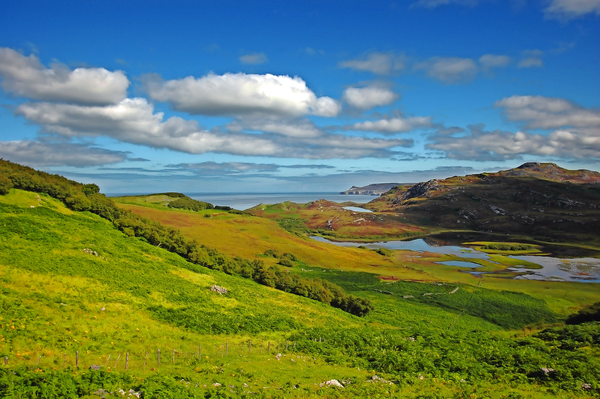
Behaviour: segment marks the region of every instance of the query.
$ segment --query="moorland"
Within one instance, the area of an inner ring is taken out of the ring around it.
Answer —
[[[4,397],[143,397],[147,398],[222,397],[454,397],[543,398],[600,396],[600,291],[597,283],[527,279],[524,270],[538,266],[513,255],[578,254],[597,256],[599,243],[600,177],[592,171],[569,171],[552,164],[526,164],[514,170],[397,186],[363,207],[373,212],[356,212],[330,202],[263,204],[242,212],[172,193],[107,198],[95,184],[82,184],[0,159],[0,395]],[[465,255],[371,247],[368,242],[418,237],[434,243],[451,241],[463,244]],[[312,236],[366,244],[346,247],[316,240]],[[467,267],[440,263],[468,261],[477,263],[479,275]],[[488,253],[488,258],[466,258],[471,249]]]

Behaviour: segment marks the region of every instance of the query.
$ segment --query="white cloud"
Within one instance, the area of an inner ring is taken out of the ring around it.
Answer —
[[[310,114],[329,117],[337,115],[341,110],[340,103],[328,97],[317,97],[300,77],[279,76],[268,74],[263,75],[239,73],[235,74],[228,73],[223,75],[210,74],[201,78],[187,77],[183,79],[164,81],[155,76],[145,76],[145,88],[151,98],[158,101],[169,102],[174,109],[194,114],[216,116],[220,115],[235,116],[274,117],[296,117]]]
[[[544,56],[544,52],[540,50],[527,50],[523,52],[523,58],[519,62],[517,66],[519,68],[544,67],[544,64],[542,57]]]
[[[347,127],[353,130],[375,132],[385,134],[390,134],[406,132],[419,128],[432,126],[432,121],[431,117],[416,117],[402,118],[396,117],[396,118],[377,120],[379,121],[368,121],[357,123]]]
[[[367,87],[359,88],[352,87],[345,90],[342,99],[352,107],[362,110],[370,109],[379,106],[387,105],[392,103],[400,96],[388,88],[376,85],[372,85]]]
[[[508,66],[512,61],[509,56],[501,55],[486,54],[479,58],[479,62],[482,68],[488,70],[495,68],[499,68]]]
[[[20,105],[15,112],[36,123],[42,125],[46,130],[66,137],[97,136],[108,136],[120,141],[160,148],[166,148],[187,153],[224,152],[245,155],[271,155],[274,150],[273,143],[258,137],[228,136],[214,134],[200,128],[196,121],[185,120],[179,117],[172,117],[163,122],[164,113],[153,113],[153,108],[144,98],[124,99],[117,105],[102,107],[97,106],[89,107],[62,104],[42,103],[29,103]]]
[[[252,54],[247,54],[240,57],[240,61],[244,64],[257,65],[266,63],[268,60],[267,56],[263,53],[250,53]]]
[[[444,151],[449,158],[481,160],[496,160],[518,158],[526,154],[542,156],[550,156],[577,159],[600,159],[600,111],[585,108],[563,99],[538,96],[513,96],[497,101],[494,105],[502,110],[510,121],[524,122],[524,129],[540,129],[550,131],[544,134],[534,134],[522,131],[515,133],[497,130],[492,132],[483,131],[483,125],[470,126],[471,132],[466,134],[458,130],[447,133],[434,135],[432,143],[428,144],[427,148]]]
[[[129,81],[122,71],[111,72],[103,68],[78,68],[71,70],[64,65],[54,64],[49,68],[45,68],[35,55],[25,56],[9,48],[0,48],[0,75],[2,79],[2,86],[4,90],[25,98],[47,101],[56,101],[80,104],[100,105],[117,103],[126,97]]]
[[[79,167],[95,166],[118,163],[127,159],[127,153],[119,151],[114,151],[72,143],[52,143],[25,140],[21,141],[0,141],[0,158],[18,163],[35,166],[61,166],[65,165]]]
[[[369,54],[364,57],[358,59],[345,61],[342,62],[338,65],[343,68],[348,68],[361,71],[365,71],[380,75],[388,75],[406,69],[406,57],[403,55],[398,55],[391,53],[379,53],[375,52]]]
[[[542,59],[534,57],[526,57],[519,61],[518,66],[518,68],[526,68],[539,67],[543,67],[544,63]]]
[[[408,146],[412,144],[410,140],[351,137],[335,134],[296,134],[293,129],[301,130],[302,126],[290,127],[288,132],[284,130],[283,121],[266,127],[278,133],[212,132],[199,127],[197,122],[176,117],[172,117],[164,121],[163,112],[154,113],[153,107],[144,98],[124,99],[120,104],[105,107],[93,106],[82,106],[48,103],[27,103],[19,106],[15,112],[28,120],[42,126],[46,131],[70,138],[106,136],[124,142],[194,154],[200,154],[210,152],[240,155],[314,159],[377,157],[388,157],[392,155],[391,149],[398,146]],[[304,128],[311,128],[306,123]]]
[[[313,124],[313,123],[306,119],[293,120],[279,119],[242,119],[232,122],[226,126],[229,131],[238,132],[243,131],[244,129],[271,133],[275,133],[290,137],[302,138],[317,137],[325,134]]]
[[[498,101],[494,105],[499,108],[503,108],[504,113],[509,120],[514,121],[526,122],[525,128],[532,129],[560,129],[566,127],[600,129],[600,111],[585,108],[563,99],[538,96],[512,96]]]
[[[520,131],[516,133],[496,130],[492,132],[483,131],[483,125],[471,126],[471,133],[460,137],[442,136],[436,136],[433,142],[426,145],[426,148],[445,151],[447,158],[484,161],[496,161],[510,159],[519,159],[525,154],[541,156],[548,156],[581,159],[600,159],[600,135],[591,136],[566,130],[557,130],[548,135],[532,134]]]
[[[415,65],[415,70],[424,70],[430,77],[448,84],[471,80],[476,76],[479,71],[479,68],[475,62],[471,59],[466,58],[450,57],[445,58],[441,57],[433,57],[424,62]]]
[[[551,0],[549,5],[544,9],[547,18],[570,19],[581,17],[587,14],[593,14],[600,15],[600,0]]]

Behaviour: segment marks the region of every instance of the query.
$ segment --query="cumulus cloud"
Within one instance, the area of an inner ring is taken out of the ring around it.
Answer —
[[[600,159],[600,136],[591,136],[566,130],[557,130],[548,135],[534,134],[520,131],[516,133],[497,130],[489,132],[483,130],[483,125],[470,126],[470,133],[460,137],[448,136],[435,136],[433,142],[426,145],[426,148],[438,150],[445,152],[448,158],[470,160],[488,161],[493,160],[521,159],[522,155],[528,154],[532,155],[584,159]]]
[[[544,52],[540,50],[527,50],[523,52],[523,57],[519,62],[517,66],[520,68],[543,67],[544,65],[542,58],[544,56]]]
[[[587,109],[564,99],[539,96],[512,96],[495,102],[495,107],[502,108],[507,118],[512,121],[525,122],[525,128],[530,129],[557,129],[569,127],[595,129],[599,129],[598,133],[600,134],[600,111],[591,109]]]
[[[448,57],[433,57],[423,62],[419,63],[413,67],[417,70],[424,70],[430,77],[448,84],[457,83],[471,80],[476,76],[479,71],[479,68],[473,60],[468,58]]]
[[[399,95],[391,90],[389,88],[377,85],[372,85],[360,88],[352,87],[345,90],[342,99],[349,105],[354,108],[362,110],[367,110],[379,106],[389,105],[399,98]]]
[[[126,97],[129,81],[122,71],[111,72],[103,68],[78,68],[71,70],[62,64],[54,64],[49,68],[44,67],[35,55],[25,56],[9,48],[0,48],[0,74],[3,89],[18,96],[38,100],[64,102],[79,104],[101,105],[117,103]]]
[[[267,56],[263,53],[250,53],[252,54],[247,54],[240,57],[240,61],[244,64],[257,65],[266,63],[268,60]]]
[[[78,167],[96,166],[117,163],[126,160],[128,152],[114,151],[73,143],[55,143],[24,140],[22,141],[0,141],[0,158],[23,164],[35,166],[62,166],[64,165]]]
[[[499,55],[487,54],[479,57],[479,62],[482,68],[486,70],[490,70],[494,68],[499,68],[508,66],[512,61],[510,57],[505,55]]]
[[[551,0],[550,2],[544,11],[547,18],[567,19],[572,19],[584,16],[584,15],[591,14],[600,15],[600,0]]]
[[[309,114],[328,117],[336,116],[341,110],[340,103],[328,97],[318,97],[307,87],[305,82],[299,77],[279,76],[268,74],[263,75],[238,73],[234,74],[228,73],[223,75],[210,74],[201,78],[187,77],[183,79],[165,81],[154,75],[148,75],[144,78],[145,88],[150,98],[158,101],[167,102],[176,110],[198,115],[221,116],[287,117],[296,117]]]
[[[483,125],[470,126],[470,133],[464,133],[458,130],[435,134],[426,148],[444,151],[449,158],[483,160],[499,160],[519,158],[525,154],[580,159],[600,159],[600,111],[585,108],[563,99],[538,96],[512,96],[496,102],[495,106],[502,109],[509,120],[523,123],[525,129],[539,129],[549,131],[544,134],[535,134],[524,131],[512,132],[496,130],[491,132],[485,131]]]
[[[374,52],[358,59],[343,61],[338,65],[343,68],[348,68],[361,71],[365,71],[380,75],[388,75],[405,69],[407,61],[405,56],[392,53],[382,53]]]
[[[396,118],[377,120],[379,121],[367,121],[353,124],[347,127],[348,129],[373,132],[385,134],[390,134],[408,132],[417,128],[430,127],[432,126],[432,121],[431,117],[412,117],[404,118],[396,117]]]
[[[16,113],[37,124],[41,125],[45,130],[68,138],[106,136],[124,142],[194,154],[210,152],[252,156],[317,159],[375,157],[389,157],[394,147],[412,145],[412,141],[395,139],[375,139],[323,133],[319,135],[296,137],[274,133],[214,132],[202,129],[197,122],[173,116],[165,121],[162,112],[154,113],[153,107],[144,98],[124,99],[120,104],[104,107],[46,103],[26,103],[19,106]]]

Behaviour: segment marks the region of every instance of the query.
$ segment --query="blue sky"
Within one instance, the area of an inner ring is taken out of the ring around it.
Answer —
[[[9,2],[3,5],[0,26],[0,157],[80,181],[97,183],[107,193],[140,193],[172,190],[190,193],[229,192],[331,192],[378,182],[411,182],[514,167],[526,161],[555,162],[566,168],[600,170],[600,0],[411,0],[403,1],[243,1]]]

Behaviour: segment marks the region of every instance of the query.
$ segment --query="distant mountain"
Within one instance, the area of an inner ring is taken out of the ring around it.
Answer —
[[[363,187],[359,187],[353,186],[347,191],[340,192],[340,194],[345,195],[380,195],[394,187],[400,183],[380,183],[378,184],[371,184]]]
[[[586,241],[600,241],[600,173],[587,170],[568,170],[551,163],[536,163],[530,162],[513,169],[493,173],[485,173],[424,182],[410,186],[398,185],[363,207],[376,211],[401,213],[410,222],[424,227],[509,234],[517,234],[548,241],[578,241],[585,245]]]

